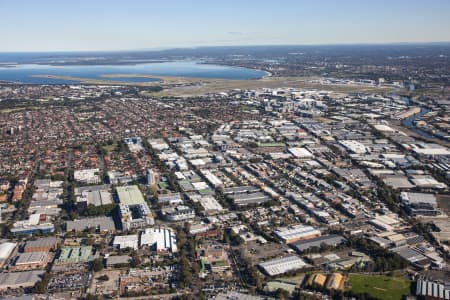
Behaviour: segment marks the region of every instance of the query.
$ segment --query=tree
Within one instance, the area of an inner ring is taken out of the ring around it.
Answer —
[[[104,266],[103,263],[103,259],[101,258],[96,258],[92,263],[92,269],[94,272],[98,272],[102,270],[103,270]]]
[[[191,271],[189,262],[186,256],[187,255],[182,255],[180,259],[179,265],[180,267],[180,279],[179,281],[182,288],[189,286],[192,282],[192,273]]]
[[[50,279],[50,274],[47,272],[45,272],[42,276],[41,280],[36,283],[33,289],[34,292],[39,294],[43,294],[47,292],[47,289],[48,283]]]
[[[106,299],[101,295],[97,295],[87,294],[86,296],[86,300],[99,300]]]
[[[152,195],[152,196],[156,198],[158,195],[158,186],[155,184],[149,186],[149,191]]]
[[[130,264],[131,267],[134,268],[139,267],[142,263],[142,261],[140,257],[136,254],[135,253],[132,257]]]
[[[278,288],[275,294],[276,299],[280,299],[283,300],[288,298],[289,296],[289,292],[283,289],[279,288],[279,290]]]
[[[86,211],[86,215],[91,216],[96,216],[111,215],[116,207],[117,205],[113,203],[112,204],[108,204],[99,206],[96,206],[92,204],[89,204]]]
[[[105,274],[97,278],[97,280],[102,281],[108,281],[109,279],[108,275]]]

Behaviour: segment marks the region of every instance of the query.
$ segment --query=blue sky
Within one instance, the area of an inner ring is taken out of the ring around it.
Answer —
[[[0,0],[0,51],[69,51],[92,50],[123,50],[180,47],[231,45],[306,44],[377,43],[413,42],[433,42],[450,41],[450,0],[262,0],[80,0]]]

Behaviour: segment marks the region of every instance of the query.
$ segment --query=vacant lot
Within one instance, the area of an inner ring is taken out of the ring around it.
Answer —
[[[448,215],[450,215],[450,196],[448,195],[437,195],[437,199],[438,205],[442,211]]]
[[[409,294],[411,282],[408,281],[400,277],[392,277],[380,275],[364,275],[354,274],[349,276],[349,289],[356,293],[367,293],[376,298],[386,300],[398,300],[402,299],[402,295]]]
[[[117,293],[119,285],[119,278],[122,270],[104,270],[94,274],[93,278],[88,292],[92,294],[99,295],[111,295]],[[100,280],[106,275],[105,280]]]

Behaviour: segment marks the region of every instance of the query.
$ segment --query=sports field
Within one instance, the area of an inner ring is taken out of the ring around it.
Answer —
[[[409,294],[411,282],[401,277],[394,277],[379,275],[366,275],[352,274],[349,278],[349,289],[356,293],[366,293],[370,295],[379,299],[388,300],[401,300],[403,295]]]

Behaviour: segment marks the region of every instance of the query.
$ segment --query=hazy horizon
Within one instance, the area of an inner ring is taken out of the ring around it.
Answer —
[[[372,43],[342,43],[330,44],[326,43],[322,44],[263,44],[241,45],[238,44],[234,45],[205,45],[197,46],[163,47],[151,48],[129,49],[95,50],[59,50],[51,51],[53,50],[39,51],[0,51],[0,54],[23,54],[68,53],[105,53],[148,52],[152,52],[176,50],[202,49],[213,48],[235,48],[280,47],[330,47],[365,46],[418,46],[425,45],[429,46],[450,45],[450,41],[432,41],[428,42],[412,42]]]
[[[446,16],[450,10],[450,1],[440,0],[427,1],[423,0],[404,0],[390,1],[384,0],[373,2],[350,0],[339,1],[321,0],[312,2],[288,0],[276,1],[213,1],[200,0],[193,2],[174,0],[159,2],[131,0],[126,2],[111,0],[64,2],[52,0],[34,1],[18,0],[16,1],[0,1],[0,11],[5,12],[0,20],[0,32],[3,39],[0,45],[0,52],[86,52],[160,50],[178,48],[189,48],[227,46],[310,45],[333,45],[419,43],[443,43],[450,42],[450,19]]]

